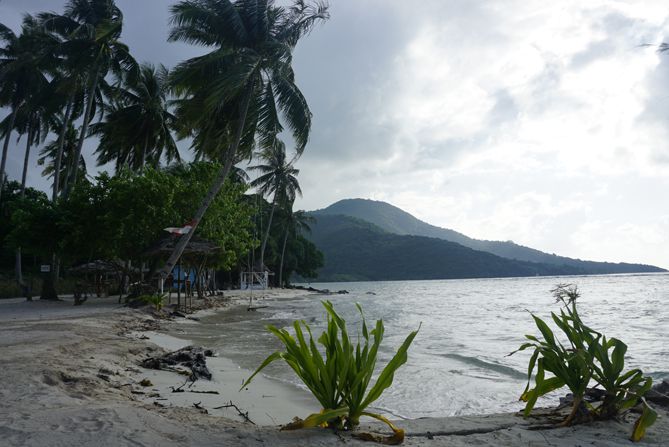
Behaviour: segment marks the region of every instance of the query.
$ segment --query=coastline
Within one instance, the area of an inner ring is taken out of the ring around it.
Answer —
[[[0,344],[3,360],[3,386],[0,390],[0,439],[9,446],[32,445],[70,446],[75,445],[196,445],[200,446],[219,445],[339,445],[343,440],[350,445],[374,445],[353,439],[347,434],[334,435],[332,431],[319,429],[281,432],[274,426],[261,426],[263,409],[271,416],[264,420],[272,425],[289,421],[294,416],[306,416],[311,410],[302,402],[293,388],[267,379],[265,384],[255,380],[252,387],[260,396],[236,392],[247,373],[228,360],[223,352],[219,358],[208,359],[216,384],[229,394],[212,395],[169,392],[168,388],[184,382],[177,374],[159,370],[154,377],[137,364],[144,358],[158,354],[171,343],[187,343],[177,337],[158,335],[161,329],[171,330],[176,323],[165,323],[144,312],[119,307],[113,299],[94,299],[75,309],[68,301],[57,303],[6,301],[0,303]],[[565,428],[530,430],[529,426],[538,422],[535,418],[525,419],[514,414],[421,419],[402,421],[398,424],[407,431],[406,445],[492,446],[509,445],[536,445],[572,446],[577,444],[598,446],[663,445],[669,437],[669,416],[665,410],[659,409],[660,419],[649,429],[644,442],[634,444],[627,440],[631,429],[631,421],[610,421]],[[233,409],[221,414],[212,411],[213,406],[224,404],[231,399],[253,419],[256,412],[259,426],[243,422]],[[226,294],[224,301],[217,304],[226,307],[244,303],[246,295]],[[266,298],[292,297],[301,291],[270,291]],[[213,383],[198,380],[194,386],[198,390],[209,390]],[[362,429],[386,431],[377,424],[366,425]],[[157,399],[155,393],[174,402],[172,407]],[[274,409],[270,408],[275,398],[265,397],[269,388],[277,398]],[[143,387],[138,383],[146,377],[154,386]],[[209,414],[191,405],[199,401]],[[181,407],[175,402],[184,398]],[[271,414],[278,410],[280,418]]]

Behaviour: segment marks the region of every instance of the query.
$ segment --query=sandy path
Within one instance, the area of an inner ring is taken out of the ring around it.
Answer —
[[[372,445],[324,430],[305,430],[294,432],[280,432],[273,427],[258,427],[235,420],[235,414],[225,417],[204,413],[194,408],[158,407],[143,394],[132,394],[147,391],[137,383],[147,375],[136,366],[140,360],[160,349],[148,340],[139,339],[134,331],[158,329],[155,320],[137,311],[119,308],[114,299],[94,300],[74,309],[69,302],[45,303],[0,302],[0,446],[217,446],[228,445],[251,446],[293,446]],[[403,421],[399,424],[408,430],[405,445],[412,446],[615,446],[669,446],[669,414],[660,410],[660,420],[650,429],[645,442],[636,444],[626,441],[632,426],[629,421],[600,423],[568,428],[536,431],[527,429],[531,422],[513,415],[476,416]],[[291,407],[284,413],[292,418],[296,407]]]

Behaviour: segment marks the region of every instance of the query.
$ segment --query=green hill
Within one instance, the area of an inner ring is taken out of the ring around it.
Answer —
[[[316,218],[328,215],[344,215],[360,219],[373,224],[387,232],[399,235],[409,235],[436,238],[457,243],[469,248],[490,253],[507,259],[558,266],[569,266],[580,272],[588,274],[634,273],[649,272],[661,272],[666,270],[653,266],[640,264],[597,262],[570,258],[547,253],[511,242],[493,241],[473,239],[453,230],[433,226],[416,218],[410,214],[394,206],[384,202],[362,199],[346,199],[335,203],[324,209],[311,212]]]
[[[581,274],[585,272],[573,267],[534,263],[506,259],[489,253],[474,250],[459,244],[440,239],[417,236],[392,234],[371,223],[347,216],[319,214],[316,223],[312,225],[312,233],[308,236],[324,254],[326,264],[319,272],[318,281],[400,280],[506,277]]]

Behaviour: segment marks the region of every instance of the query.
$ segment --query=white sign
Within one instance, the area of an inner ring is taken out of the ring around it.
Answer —
[[[47,273],[51,271],[51,266],[47,264],[48,265],[41,265],[40,268],[40,272]]]

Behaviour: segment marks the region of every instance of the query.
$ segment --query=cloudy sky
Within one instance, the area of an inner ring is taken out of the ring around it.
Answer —
[[[476,238],[510,240],[549,252],[586,259],[651,263],[669,268],[669,79],[669,55],[658,54],[652,46],[669,39],[669,9],[665,1],[479,0],[331,0],[331,20],[304,39],[294,54],[298,81],[315,115],[310,144],[298,164],[304,196],[296,206],[310,210],[324,207],[340,199],[359,197],[387,201],[432,224],[454,229]],[[169,0],[116,0],[126,16],[124,38],[139,60],[172,65],[203,50],[185,45],[166,43]],[[62,0],[0,0],[0,21],[17,29],[22,12],[62,9]],[[22,148],[12,149],[8,163],[10,177],[18,178],[23,160]],[[29,184],[47,188],[37,166],[31,166]],[[85,150],[89,156],[95,145],[91,140]]]

